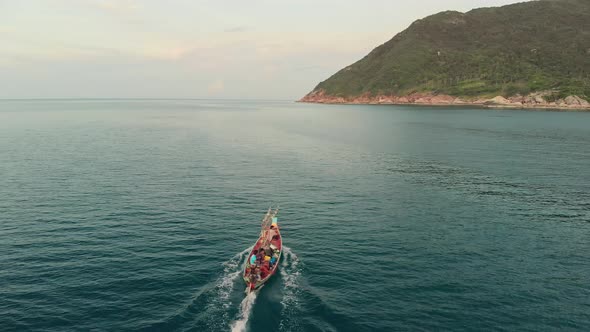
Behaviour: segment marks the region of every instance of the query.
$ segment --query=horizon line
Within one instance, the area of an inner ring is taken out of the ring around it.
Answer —
[[[290,101],[294,102],[297,100],[289,99],[281,99],[259,98],[197,98],[181,97],[177,98],[171,97],[103,97],[49,97],[45,98],[41,97],[37,97],[33,98],[0,98],[0,101],[39,101],[80,100],[197,100],[220,101],[245,101],[243,100],[252,101]]]

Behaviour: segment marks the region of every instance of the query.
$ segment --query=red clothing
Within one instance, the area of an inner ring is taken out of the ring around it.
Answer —
[[[269,274],[269,268],[268,263],[264,263],[261,268],[261,277],[264,278]]]

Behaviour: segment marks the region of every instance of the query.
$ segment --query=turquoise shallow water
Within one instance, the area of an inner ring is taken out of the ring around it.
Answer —
[[[590,113],[576,113],[382,106],[336,106],[252,101],[145,100],[0,101],[0,326],[2,331],[226,331],[243,327],[251,331],[542,330],[590,330]],[[260,219],[270,204],[281,204],[280,218],[286,250],[280,273],[254,298],[244,301],[244,286],[237,275],[248,248],[256,239]]]

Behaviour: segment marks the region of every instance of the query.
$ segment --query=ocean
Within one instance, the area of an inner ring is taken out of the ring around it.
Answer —
[[[169,100],[0,100],[0,331],[514,331],[590,331],[590,113],[405,106],[316,105],[277,101]],[[239,274],[249,249],[258,236],[260,220],[270,205],[280,205],[279,219],[285,247],[279,273],[259,292],[246,297]]]

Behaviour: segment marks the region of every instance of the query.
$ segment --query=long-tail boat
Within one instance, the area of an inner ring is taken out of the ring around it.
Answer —
[[[245,269],[242,277],[248,286],[246,290],[247,293],[259,289],[277,272],[282,253],[282,239],[279,228],[277,215],[278,209],[269,208],[261,223],[261,231],[258,239],[248,257]]]

